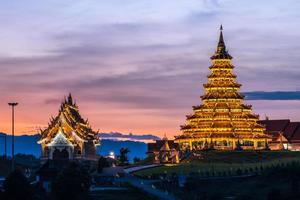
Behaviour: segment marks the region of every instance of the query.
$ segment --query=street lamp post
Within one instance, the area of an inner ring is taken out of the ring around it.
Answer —
[[[15,146],[14,141],[14,107],[18,105],[18,103],[16,102],[11,102],[7,104],[12,107],[12,170],[13,172],[15,168],[14,163],[14,144]]]
[[[7,157],[7,133],[5,133],[4,140],[5,150],[4,148],[5,152],[5,154],[4,152],[5,156],[5,160]]]

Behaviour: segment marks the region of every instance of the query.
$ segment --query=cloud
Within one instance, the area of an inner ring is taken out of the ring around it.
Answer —
[[[246,100],[300,100],[300,91],[275,91],[271,92],[261,91],[255,91],[251,92],[246,92],[242,93],[246,96]]]
[[[144,141],[151,142],[156,140],[160,140],[160,138],[154,135],[148,134],[133,134],[131,133],[127,134],[116,132],[113,132],[109,133],[99,133],[99,137],[102,139],[118,140],[122,140],[139,141]]]
[[[5,11],[2,26],[0,56],[0,88],[3,103],[13,98],[19,101],[23,116],[22,121],[27,127],[31,124],[46,124],[50,113],[55,113],[61,99],[70,92],[79,100],[79,105],[86,109],[85,113],[93,117],[97,128],[104,121],[113,128],[105,128],[109,131],[118,125],[122,127],[136,127],[144,119],[143,128],[147,131],[154,126],[158,130],[156,117],[160,117],[161,128],[168,126],[178,128],[178,123],[184,121],[184,115],[191,111],[191,106],[201,103],[199,97],[203,92],[202,84],[207,82],[208,67],[210,63],[209,58],[214,51],[217,43],[219,25],[223,22],[225,39],[228,49],[234,58],[235,72],[248,99],[270,99],[291,99],[295,98],[293,94],[279,93],[271,93],[267,91],[300,91],[299,45],[296,41],[300,33],[297,23],[300,19],[298,2],[290,0],[274,2],[271,7],[267,2],[255,1],[249,5],[244,1],[193,0],[189,1],[140,1],[131,0],[123,1],[117,0],[98,3],[94,1],[70,1],[62,3],[54,0],[37,3],[29,0],[26,5],[5,3],[0,5]],[[9,111],[5,105],[0,104],[0,109],[4,112],[0,117],[5,127],[10,128]],[[264,93],[246,91],[257,91],[257,87]],[[140,122],[128,126],[131,121]],[[128,119],[125,123],[124,115]]]

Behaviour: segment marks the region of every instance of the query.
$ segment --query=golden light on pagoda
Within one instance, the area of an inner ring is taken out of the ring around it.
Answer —
[[[201,96],[202,104],[198,106],[193,107],[194,113],[187,116],[187,123],[181,127],[183,134],[179,136],[175,137],[180,146],[181,149],[187,149],[191,150],[196,149],[205,149],[209,148],[226,150],[243,149],[264,149],[268,147],[267,142],[271,140],[265,133],[265,127],[257,123],[259,116],[253,113],[250,105],[243,104],[244,97],[240,92],[241,85],[236,81],[236,76],[233,72],[234,67],[231,63],[232,56],[228,52],[226,49],[221,26],[220,29],[220,34],[217,49],[211,59],[213,64],[209,68],[212,72],[207,76],[208,80],[208,83],[204,84],[205,93]]]

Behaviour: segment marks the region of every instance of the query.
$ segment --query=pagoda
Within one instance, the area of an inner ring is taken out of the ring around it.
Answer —
[[[85,160],[96,160],[96,146],[99,142],[97,135],[98,133],[92,130],[89,124],[88,120],[84,120],[79,113],[79,110],[70,93],[69,95],[62,103],[58,114],[55,118],[51,118],[47,128],[41,131],[41,137],[38,142],[42,147],[42,154],[41,158],[49,160],[72,160],[76,159]]]
[[[252,106],[244,104],[244,97],[240,92],[241,85],[236,81],[236,76],[233,72],[234,67],[231,63],[232,57],[226,49],[222,31],[223,29],[221,24],[220,30],[220,34],[217,48],[214,54],[211,58],[212,64],[209,68],[211,72],[208,76],[208,82],[202,86],[204,86],[205,92],[203,96],[201,96],[202,104],[193,107],[194,114],[187,115],[187,124],[180,127],[183,134],[175,137],[176,142],[178,142],[181,150],[195,150],[214,149],[225,150],[260,149],[266,149],[268,146],[268,141],[272,140],[265,133],[265,127],[257,122],[260,117],[252,112]]]

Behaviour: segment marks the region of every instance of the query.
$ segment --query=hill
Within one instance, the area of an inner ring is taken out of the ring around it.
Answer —
[[[141,176],[145,176],[163,174],[172,175],[172,173],[189,175],[191,173],[204,173],[205,176],[207,172],[221,173],[226,172],[236,172],[238,169],[243,170],[254,169],[262,167],[269,167],[274,165],[290,163],[295,161],[300,162],[300,152],[292,151],[210,151],[206,152],[200,152],[190,155],[186,158],[181,161],[180,164],[168,164],[161,166],[153,168],[138,171],[134,174]]]
[[[108,155],[112,150],[118,156],[120,148],[125,147],[129,148],[130,152],[128,156],[131,161],[135,157],[144,158],[146,157],[147,145],[143,140],[145,139],[154,138],[157,136],[148,135],[144,137],[140,135],[141,141],[136,141],[137,136],[132,134],[130,135],[125,135],[122,139],[127,138],[128,140],[123,141],[118,139],[114,133],[111,139],[101,139],[101,145],[97,147],[97,153],[101,155]],[[41,152],[41,146],[37,142],[39,138],[38,134],[34,135],[23,135],[15,137],[15,153],[30,154],[35,155],[33,156],[39,157]],[[4,137],[4,133],[0,133],[0,155],[4,155]],[[11,137],[9,134],[7,137],[7,151],[8,155],[11,155]],[[135,141],[130,141],[130,136],[134,137]],[[106,136],[109,137],[109,133],[107,133]],[[119,136],[122,136],[122,134],[118,133]]]

